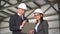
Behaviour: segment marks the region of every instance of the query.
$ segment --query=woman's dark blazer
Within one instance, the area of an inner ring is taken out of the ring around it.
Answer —
[[[38,32],[36,32],[35,28],[34,30],[34,34],[48,34],[48,22],[45,20],[44,19],[41,23],[41,25],[40,23],[37,29],[38,29]]]
[[[12,30],[12,34],[20,34],[21,31],[20,26],[21,25],[23,21],[20,15],[19,17],[16,13],[14,16],[13,14],[10,18],[9,23],[9,28],[11,32]],[[24,16],[24,21],[26,19],[27,20]]]

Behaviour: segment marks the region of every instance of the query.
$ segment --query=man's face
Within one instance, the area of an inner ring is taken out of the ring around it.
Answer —
[[[18,9],[18,13],[22,15],[24,14],[25,10],[23,9]]]

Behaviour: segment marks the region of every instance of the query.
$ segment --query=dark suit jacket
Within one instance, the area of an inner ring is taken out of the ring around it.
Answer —
[[[36,32],[35,28],[34,30],[34,34],[48,34],[48,22],[45,20],[43,20],[41,24],[40,23],[37,29],[38,29],[38,32]]]
[[[23,21],[20,15],[19,17],[16,13],[16,15],[12,15],[10,18],[9,23],[9,27],[12,32],[12,34],[20,34],[21,31],[20,26],[21,25]],[[28,19],[24,17],[24,20],[26,20]]]

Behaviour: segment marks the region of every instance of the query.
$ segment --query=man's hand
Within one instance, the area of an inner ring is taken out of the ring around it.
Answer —
[[[22,23],[22,25],[20,25],[20,29],[22,29],[25,25],[27,21],[28,20],[24,20]]]
[[[30,30],[29,34],[30,32],[30,34],[34,34],[34,30]]]

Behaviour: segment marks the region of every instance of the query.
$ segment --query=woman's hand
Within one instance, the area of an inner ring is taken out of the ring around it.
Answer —
[[[29,33],[31,34],[34,34],[34,28],[32,31],[31,29]]]

